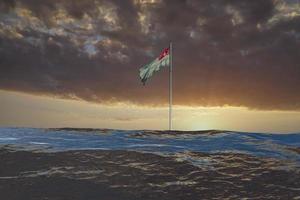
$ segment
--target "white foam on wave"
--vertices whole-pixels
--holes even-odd
[[[130,148],[137,147],[163,147],[170,146],[172,145],[160,144],[134,144],[132,145],[131,145],[126,146]]]
[[[20,140],[18,138],[8,137],[0,137],[0,141],[3,140],[1,141],[6,141],[9,140],[7,141],[14,140]]]
[[[28,142],[31,144],[42,145],[46,145],[50,143],[38,142]]]

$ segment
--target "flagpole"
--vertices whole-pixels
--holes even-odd
[[[172,99],[173,93],[173,87],[172,82],[173,82],[172,78],[173,79],[172,75],[173,71],[173,49],[172,42],[170,42],[170,59],[169,76],[169,130],[172,130],[172,109],[173,97]]]

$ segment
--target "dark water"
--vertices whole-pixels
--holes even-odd
[[[82,129],[41,129],[19,128],[0,128],[0,199],[71,199],[184,199],[300,199],[300,134],[268,134],[213,131],[183,132],[170,131],[133,131]]]

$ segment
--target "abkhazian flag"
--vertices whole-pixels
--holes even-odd
[[[169,66],[170,64],[170,50],[169,48],[165,48],[161,53],[155,60],[139,69],[139,75],[142,82],[145,86],[146,81],[156,72],[157,72],[164,67]]]

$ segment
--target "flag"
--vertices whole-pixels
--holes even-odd
[[[161,53],[155,60],[139,69],[139,75],[142,82],[145,86],[146,81],[156,72],[157,72],[162,68],[170,65],[170,50],[169,48],[165,48]]]

